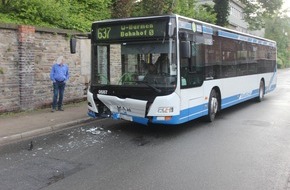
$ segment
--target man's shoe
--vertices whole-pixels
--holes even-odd
[[[51,112],[55,112],[55,109],[52,109]]]
[[[62,108],[58,108],[58,111],[64,111],[64,109]]]

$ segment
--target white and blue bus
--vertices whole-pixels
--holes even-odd
[[[92,65],[91,83],[87,94],[89,115],[93,117],[110,117],[114,119],[122,119],[146,125],[153,124],[175,125],[187,122],[197,118],[205,116],[209,121],[213,121],[220,110],[251,99],[263,100],[265,94],[274,90],[276,86],[276,42],[192,19],[173,14],[173,15],[118,19],[99,21],[92,24],[91,42],[92,52]]]

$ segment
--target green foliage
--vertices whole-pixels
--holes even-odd
[[[0,10],[5,16],[0,18],[0,22],[8,22],[12,20],[12,23],[42,26],[54,27],[68,29],[73,29],[83,31],[90,31],[91,22],[96,20],[108,18],[110,17],[109,4],[110,6],[110,0],[20,0],[16,1],[9,1],[8,3],[0,5]]]
[[[205,4],[206,5],[201,5],[197,6],[197,7],[195,11],[193,16],[192,17],[198,20],[199,20],[210,23],[215,24],[217,19],[216,18],[216,13],[214,11],[213,7],[209,5]]]
[[[268,18],[266,21],[265,34],[265,38],[268,38],[273,40],[277,42],[278,55],[277,56],[279,61],[278,64],[280,64],[281,68],[288,67],[290,67],[290,61],[289,63],[290,57],[289,47],[290,41],[289,35],[290,33],[290,18],[287,17],[283,18],[277,16],[269,20]]]
[[[216,19],[216,24],[220,26],[227,26],[229,22],[228,20],[229,12],[229,0],[214,0],[212,1],[216,4],[214,4],[214,11],[216,12],[216,16],[217,20]]]
[[[21,23],[21,20],[19,19],[15,19],[8,15],[3,13],[0,13],[0,22],[4,23],[17,24]]]
[[[174,7],[173,11],[181,15],[192,18],[202,21],[214,24],[216,20],[216,15],[213,10],[213,7],[206,5],[197,4],[196,1],[192,1],[188,2],[187,0],[179,0],[175,6]]]
[[[192,18],[206,22],[213,23],[215,23],[216,17],[215,13],[213,13],[213,8],[209,6],[199,5],[196,0],[190,0],[192,1],[184,0],[174,0],[176,1],[168,0],[161,0],[157,1],[153,0],[144,0],[135,4],[133,9],[132,16],[145,16],[160,15],[171,14],[173,13]]]
[[[284,68],[283,61],[279,58],[277,58],[277,66],[279,69]]]
[[[16,0],[2,0],[0,3],[0,22],[7,23],[22,24],[46,27],[50,27],[68,29],[72,29],[86,32],[90,32],[91,22],[111,18],[121,18],[134,16],[138,16],[161,15],[174,13],[193,18],[206,22],[215,23],[215,15],[211,6],[197,5],[197,0],[158,0],[160,1],[152,0],[143,0],[139,1],[133,0]]]
[[[265,23],[267,19],[272,18],[277,14],[281,7],[283,3],[283,0],[257,0],[256,2],[251,0],[239,0],[244,4],[245,4],[244,10],[245,16],[245,20],[249,23],[250,27],[250,29],[257,30],[255,29],[260,29],[265,27]]]
[[[123,18],[130,17],[132,11],[133,5],[133,0],[112,0],[112,8],[111,6],[112,12],[112,18]]]
[[[146,16],[161,15],[168,14],[172,13],[168,10],[171,5],[168,0],[161,0],[157,1],[153,0],[143,0],[138,2],[134,5],[134,9],[132,13],[133,16]]]
[[[177,1],[173,8],[173,11],[176,12],[181,15],[188,17],[194,18],[196,10],[195,4],[196,6],[196,1],[194,0],[190,1],[184,0],[180,0],[178,1]]]

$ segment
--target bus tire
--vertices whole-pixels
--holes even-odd
[[[219,109],[218,110],[219,106],[219,101],[218,94],[215,89],[212,89],[210,95],[208,105],[208,112],[207,119],[209,122],[213,122]]]
[[[259,90],[259,94],[256,100],[259,102],[263,101],[265,93],[265,88],[264,81],[262,80],[260,81]]]

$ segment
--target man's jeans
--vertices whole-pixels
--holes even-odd
[[[53,100],[52,109],[56,109],[56,106],[58,106],[58,109],[61,109],[62,107],[63,98],[65,86],[65,82],[61,82],[55,81],[57,82],[53,83]],[[57,98],[59,97],[59,99]],[[58,99],[58,102],[57,100]]]

